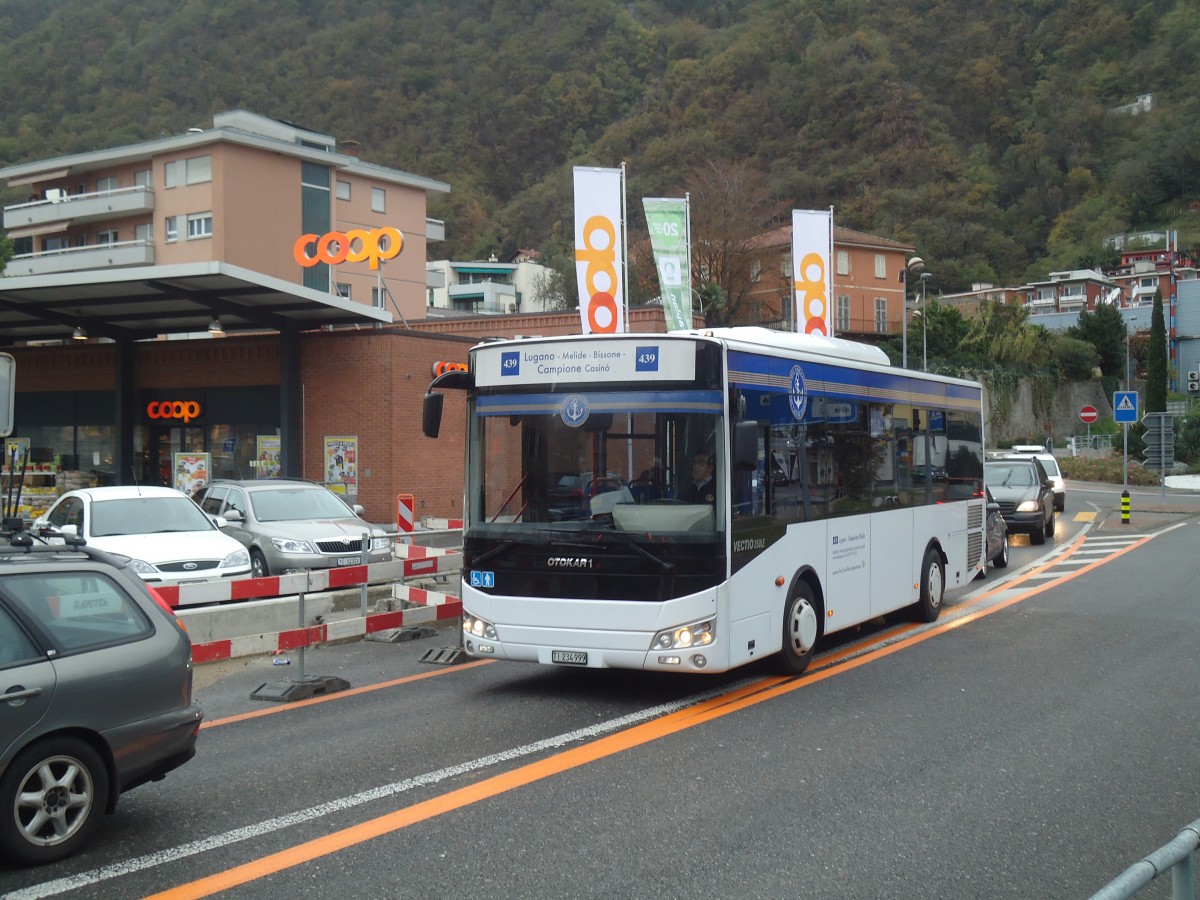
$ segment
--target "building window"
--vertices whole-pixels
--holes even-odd
[[[882,334],[888,332],[887,311],[887,298],[875,298],[875,331]]]
[[[850,275],[850,260],[848,251],[842,250],[838,250],[836,256],[836,271],[838,275]]]
[[[212,237],[213,233],[213,220],[211,211],[201,213],[187,215],[187,235],[188,239]]]
[[[762,268],[761,260],[754,260],[751,267],[750,276],[751,281],[756,283],[761,280]]]
[[[351,299],[351,285],[347,283],[338,282],[340,283],[336,283],[336,292],[339,297],[346,299]]]
[[[781,276],[786,279],[791,279],[793,275],[792,260],[790,256],[786,256],[781,260],[780,269]]]
[[[194,184],[212,181],[212,161],[211,154],[187,159],[185,165],[186,184]]]
[[[135,185],[139,187],[148,187],[152,186],[153,175],[152,170],[142,170],[135,173]]]
[[[118,179],[114,176],[105,176],[97,178],[96,185],[96,193],[103,193],[117,190],[118,186]]]
[[[342,200],[349,201],[351,198],[351,183],[346,181],[338,180],[336,182],[336,196],[338,200]]]
[[[175,242],[178,238],[178,216],[170,216],[165,218],[165,242]]]
[[[886,256],[883,254],[875,254],[875,277],[881,279],[886,279],[887,273]]]
[[[153,238],[152,223],[142,223],[135,226],[135,241],[145,244],[152,244]]]
[[[836,316],[835,329],[839,332],[848,332],[850,329],[850,298],[846,295],[838,295],[836,298]]]
[[[371,205],[372,211],[379,213],[386,213],[386,196],[384,188],[372,188],[372,196]]]
[[[118,240],[118,233],[116,229],[109,229],[98,232],[97,237],[97,244],[102,245],[115,244]]]
[[[164,168],[164,184],[166,188],[172,188],[182,183],[183,173],[183,160],[176,160],[165,163]]]
[[[371,292],[371,305],[376,308],[383,308],[382,296],[379,287],[372,287]]]

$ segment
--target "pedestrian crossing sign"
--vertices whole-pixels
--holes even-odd
[[[1116,391],[1114,395],[1113,405],[1114,413],[1114,422],[1118,424],[1129,424],[1138,422],[1138,395],[1136,391]]]

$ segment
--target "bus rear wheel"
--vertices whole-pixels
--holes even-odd
[[[783,675],[801,675],[811,662],[819,632],[820,621],[811,586],[801,580],[794,588],[785,607],[782,626],[783,632],[783,646],[776,662],[776,667]]]
[[[929,623],[936,621],[939,616],[945,589],[945,581],[944,568],[940,554],[936,548],[930,547],[926,552],[922,565],[920,588],[920,598],[913,607],[918,620]]]

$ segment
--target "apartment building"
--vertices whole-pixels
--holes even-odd
[[[427,244],[445,237],[443,223],[426,218],[427,197],[451,189],[443,182],[371,163],[340,151],[334,137],[239,109],[214,116],[212,126],[137,144],[11,165],[0,170],[9,198],[2,220],[16,252],[0,278],[0,344],[17,359],[15,429],[10,443],[40,476],[25,497],[53,494],[59,473],[73,472],[73,483],[173,483],[179,464],[203,465],[210,477],[279,474],[324,480],[324,452],[331,439],[347,439],[358,448],[355,478],[335,486],[383,521],[391,517],[395,495],[425,473],[404,466],[414,412],[438,360],[463,359],[471,338],[421,335],[391,324],[425,317]]]
[[[880,336],[901,333],[903,323],[906,262],[915,248],[904,243],[835,225],[833,236],[834,263],[832,313],[835,334],[849,339],[869,341]],[[746,255],[748,262],[748,285],[735,324],[757,324],[790,330],[794,327],[792,306],[793,276],[791,224],[758,236],[749,243]]]

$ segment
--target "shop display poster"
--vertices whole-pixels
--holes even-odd
[[[211,466],[211,454],[207,452],[175,452],[174,457],[174,487],[190,496],[208,483]]]
[[[324,468],[327,485],[337,492],[353,496],[357,496],[357,436],[325,436]]]
[[[281,449],[281,439],[279,435],[258,435],[257,440],[255,474],[256,479],[270,479],[279,477],[281,469],[280,457]]]

